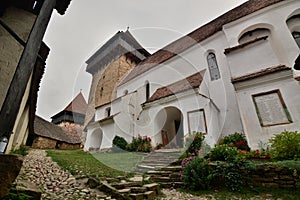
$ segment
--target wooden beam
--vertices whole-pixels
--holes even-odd
[[[56,4],[56,0],[45,0],[38,16],[32,29],[24,50],[20,59],[15,73],[7,94],[7,95],[0,112],[0,138],[4,135],[9,137],[13,129],[20,107],[21,102],[26,89],[27,84],[33,71],[38,54],[43,38],[54,8]]]

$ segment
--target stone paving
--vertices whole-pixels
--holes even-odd
[[[57,163],[53,162],[51,158],[46,156],[46,152],[43,150],[30,150],[28,155],[25,158],[19,175],[16,180],[17,185],[23,184],[23,181],[33,183],[42,190],[42,199],[57,200],[65,199],[66,200],[70,199],[74,200],[101,199],[112,199],[100,192],[91,189],[85,186],[85,184],[80,182],[76,180],[74,176],[67,171],[62,169]]]

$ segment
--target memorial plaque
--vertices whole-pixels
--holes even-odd
[[[288,116],[283,100],[281,99],[279,91],[273,91],[275,92],[263,93],[265,94],[254,95],[253,97],[256,107],[258,116],[260,120],[261,125],[264,126],[278,125],[281,124],[290,123]]]
[[[199,110],[188,112],[188,119],[189,131],[190,133],[194,132],[198,132],[207,133],[206,123],[205,114],[203,109]]]

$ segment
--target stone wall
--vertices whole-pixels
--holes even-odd
[[[62,142],[64,143],[60,143],[60,145],[59,149],[66,150],[73,150],[80,149],[80,144],[72,144],[66,143]]]
[[[38,136],[38,137],[35,138],[32,145],[32,148],[45,149],[55,149],[56,147],[56,145],[57,141],[52,139],[47,138]]]
[[[261,164],[257,165],[255,170],[252,170],[250,174],[249,174],[245,176],[249,177],[252,182],[253,186],[273,187],[278,188],[296,188],[296,182],[300,182],[300,176],[295,173],[294,172],[294,171],[287,168],[277,166],[269,164]]]
[[[97,87],[95,93],[95,107],[98,107],[105,104],[110,102],[116,98],[116,87],[121,78],[128,72],[136,65],[135,62],[133,62],[125,56],[123,55],[117,59],[107,66],[105,70],[101,75],[101,77],[98,83],[97,82]]]

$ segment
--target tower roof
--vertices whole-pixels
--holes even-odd
[[[141,46],[128,30],[126,32],[120,31],[119,31],[100,48],[85,62],[88,64],[86,71],[92,74],[94,73],[102,67],[106,65],[112,61],[116,58],[122,55],[126,55],[133,59],[137,62],[139,62],[144,59],[150,55],[150,53]]]
[[[65,109],[61,111],[50,118],[54,119],[58,117],[64,113],[65,112],[76,113],[84,115],[86,114],[87,106],[87,104],[81,92],[65,107]]]
[[[72,100],[73,101],[69,103],[71,104],[68,104],[64,110],[65,111],[75,112],[80,114],[84,114],[85,115],[87,107],[87,104],[81,92]]]

